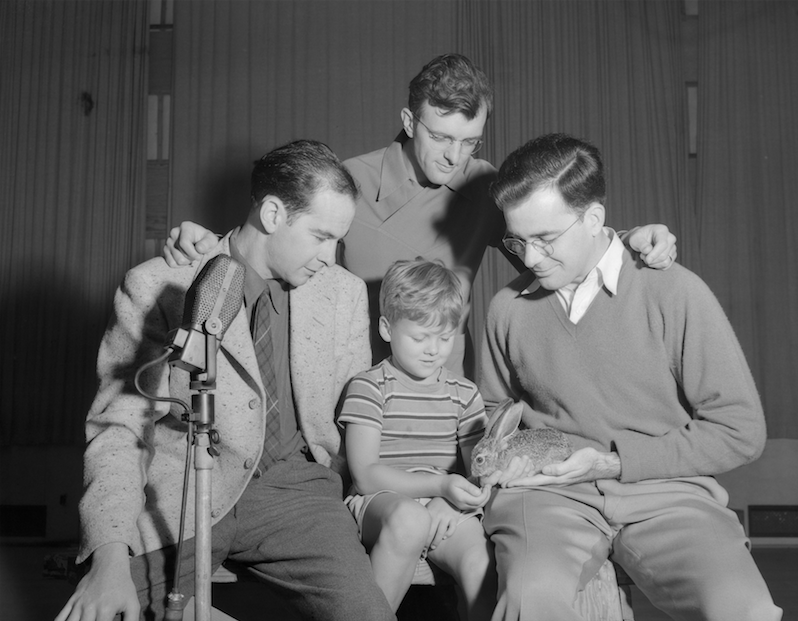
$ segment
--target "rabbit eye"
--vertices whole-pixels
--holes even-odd
[[[483,456],[479,456],[476,458],[476,462],[479,463],[480,463],[484,462],[484,458]]]

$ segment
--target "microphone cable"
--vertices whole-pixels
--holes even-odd
[[[168,595],[168,601],[164,621],[181,621],[183,617],[183,610],[185,595],[179,592],[180,575],[184,538],[189,482],[189,472],[191,468],[192,440],[194,433],[194,424],[191,420],[191,409],[185,401],[172,397],[160,397],[150,394],[143,389],[140,382],[140,377],[143,372],[166,361],[175,349],[169,346],[160,357],[141,366],[137,371],[134,378],[135,387],[142,396],[151,400],[174,403],[182,407],[183,411],[182,420],[188,423],[186,456],[184,471],[178,538],[172,588]]]

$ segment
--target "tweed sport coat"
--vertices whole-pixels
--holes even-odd
[[[84,494],[80,503],[82,538],[78,561],[82,562],[101,544],[123,541],[136,556],[177,542],[187,434],[180,407],[144,398],[134,387],[134,375],[141,365],[164,353],[171,332],[182,324],[185,294],[204,263],[217,254],[229,252],[229,234],[201,262],[180,268],[170,268],[162,258],[152,259],[128,271],[115,296],[113,313],[100,347],[97,366],[99,389],[86,421],[87,444],[84,460]],[[368,301],[364,282],[337,265],[320,271],[304,285],[289,292],[290,322],[290,372],[300,430],[316,461],[339,472],[345,468],[341,436],[333,418],[345,384],[352,376],[370,366]],[[242,308],[226,332],[217,357],[218,370],[215,394],[215,427],[222,438],[212,474],[212,522],[217,523],[238,501],[260,460],[265,432],[265,398],[246,313]],[[177,397],[191,404],[188,372],[162,364],[142,374],[141,382],[148,394]],[[192,468],[185,537],[194,534],[194,473]]]

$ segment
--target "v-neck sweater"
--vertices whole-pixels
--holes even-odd
[[[523,422],[530,427],[556,427],[570,436],[575,448],[591,446],[603,452],[616,451],[621,458],[622,482],[719,474],[754,460],[763,451],[766,434],[762,406],[742,349],[717,299],[700,278],[679,264],[666,271],[646,269],[625,250],[617,296],[602,288],[578,324],[571,323],[553,291],[541,288],[523,295],[535,278],[531,273],[524,274],[496,295],[490,306],[483,349],[480,388],[488,409],[507,396],[526,402]]]

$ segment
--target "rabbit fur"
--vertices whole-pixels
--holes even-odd
[[[523,403],[514,403],[512,399],[506,399],[499,404],[490,417],[483,437],[475,446],[471,460],[471,474],[478,477],[487,476],[498,470],[504,470],[513,456],[520,455],[528,455],[534,466],[534,473],[539,473],[544,466],[565,460],[573,450],[568,438],[558,430],[547,428],[518,430],[523,410]]]

